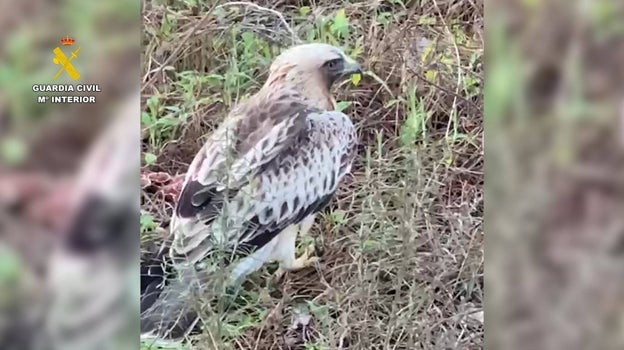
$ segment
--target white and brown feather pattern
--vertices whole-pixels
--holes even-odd
[[[253,210],[244,218],[255,225],[249,225],[239,239],[239,243],[250,243],[254,248],[262,246],[287,226],[298,223],[310,214],[322,209],[329,201],[336,190],[342,178],[349,170],[350,163],[343,166],[340,159],[352,152],[351,140],[354,132],[345,132],[353,129],[353,125],[344,114],[337,112],[321,112],[308,115],[306,132],[292,146],[282,152],[271,162],[267,164],[259,175],[259,183],[253,203]],[[274,233],[269,227],[276,227],[278,231]]]
[[[276,96],[251,102],[241,110],[255,115],[242,117],[235,123],[230,123],[230,128],[238,139],[232,142],[227,141],[215,146],[219,141],[213,138],[197,156],[190,169],[176,209],[173,254],[183,256],[185,261],[197,263],[212,252],[218,245],[234,252],[246,252],[262,247],[288,226],[298,223],[311,214],[323,208],[330,200],[344,175],[349,171],[354,152],[355,136],[354,126],[345,114],[338,112],[324,112],[307,106],[293,93],[289,91]],[[234,146],[230,161],[225,155],[228,143]]]

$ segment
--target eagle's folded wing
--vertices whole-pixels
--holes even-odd
[[[196,260],[189,255],[214,230],[205,230],[224,211],[224,204],[235,197],[254,177],[264,164],[268,163],[283,150],[295,142],[304,129],[308,107],[292,98],[292,94],[283,93],[279,95],[273,94],[257,98],[242,107],[236,108],[234,113],[212,135],[195,157],[188,170],[176,207],[171,226],[175,237],[171,252],[173,256],[182,255],[187,259]],[[196,252],[197,258],[201,259],[206,252]]]
[[[175,220],[185,223],[175,230],[174,250],[192,263],[200,261],[220,242],[224,248],[239,252],[252,250],[263,246],[289,225],[296,224],[328,203],[345,173],[349,171],[354,148],[355,134],[354,128],[348,117],[342,113],[314,111],[295,104],[288,104],[292,109],[268,108],[281,116],[268,115],[261,120],[274,120],[265,124],[270,127],[255,128],[251,125],[238,125],[238,135],[250,135],[234,142],[238,151],[230,162],[223,160],[221,167],[212,165],[221,155],[198,154],[203,161],[191,166],[199,176],[189,176],[179,199]],[[224,181],[212,180],[222,178],[231,178]],[[215,149],[212,142],[206,148]],[[226,173],[221,176],[216,174],[221,170]],[[246,127],[249,133],[241,133]]]
[[[343,178],[350,170],[356,144],[355,128],[347,116],[339,112],[312,112],[307,117],[307,126],[308,134],[283,152],[258,175],[258,184],[255,195],[256,199],[245,217],[245,223],[238,238],[239,245],[248,246],[253,249],[263,246],[288,226],[299,223],[309,215],[319,211],[328,204]]]

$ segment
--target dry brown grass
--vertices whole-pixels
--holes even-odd
[[[216,317],[206,314],[206,329],[195,340],[198,348],[225,349],[466,349],[483,347],[483,183],[482,52],[483,3],[479,1],[371,1],[367,2],[325,1],[284,1],[255,3],[279,12],[301,39],[318,29],[322,17],[330,20],[343,8],[349,21],[349,35],[325,37],[347,47],[370,73],[356,86],[342,86],[336,89],[337,100],[352,102],[344,111],[356,122],[359,132],[359,154],[352,175],[312,230],[323,251],[320,267],[288,275],[282,284],[271,289],[257,288],[247,291],[251,301],[224,321],[225,327],[212,326]],[[164,171],[173,175],[183,173],[204,138],[238,100],[258,90],[271,58],[282,48],[291,44],[292,36],[276,14],[247,5],[218,7],[210,2],[197,6],[180,1],[165,5],[144,1],[143,101],[159,102],[157,107],[143,109],[155,118],[144,120],[144,152],[158,156],[145,167],[145,171]],[[152,193],[144,193],[143,211],[166,230],[171,204]],[[198,76],[217,75],[215,84],[207,79],[197,84],[183,76],[190,70]],[[186,117],[184,123],[154,124],[163,117],[176,121]],[[241,32],[256,33],[252,43],[245,44]],[[253,54],[245,54],[245,45],[256,45]],[[252,280],[262,279],[268,273],[262,270]],[[154,228],[145,224],[146,238]]]

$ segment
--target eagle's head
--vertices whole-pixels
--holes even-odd
[[[345,54],[342,49],[328,44],[318,43],[312,43],[294,46],[284,51],[275,59],[270,68],[269,77],[265,86],[273,87],[285,84],[296,89],[312,99],[320,101],[331,100],[330,90],[333,84],[342,78],[361,73],[361,66],[354,60]]]

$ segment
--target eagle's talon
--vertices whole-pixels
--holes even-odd
[[[304,268],[305,267],[309,267],[314,265],[318,263],[320,263],[321,260],[320,257],[316,256],[311,256],[306,260]]]
[[[293,271],[294,271],[306,268],[312,266],[320,261],[319,257],[315,255],[316,248],[315,245],[310,245],[302,255],[294,261],[292,268],[287,269]]]
[[[316,245],[312,244],[307,246],[305,251],[299,258],[295,259],[290,262],[280,265],[271,278],[276,282],[278,282],[284,277],[285,273],[290,271],[293,272],[312,266],[321,261],[318,256],[314,256],[316,249]]]
[[[306,258],[315,257],[317,249],[316,250],[316,245],[315,243],[311,243],[306,247],[304,252],[300,258],[298,259]]]

